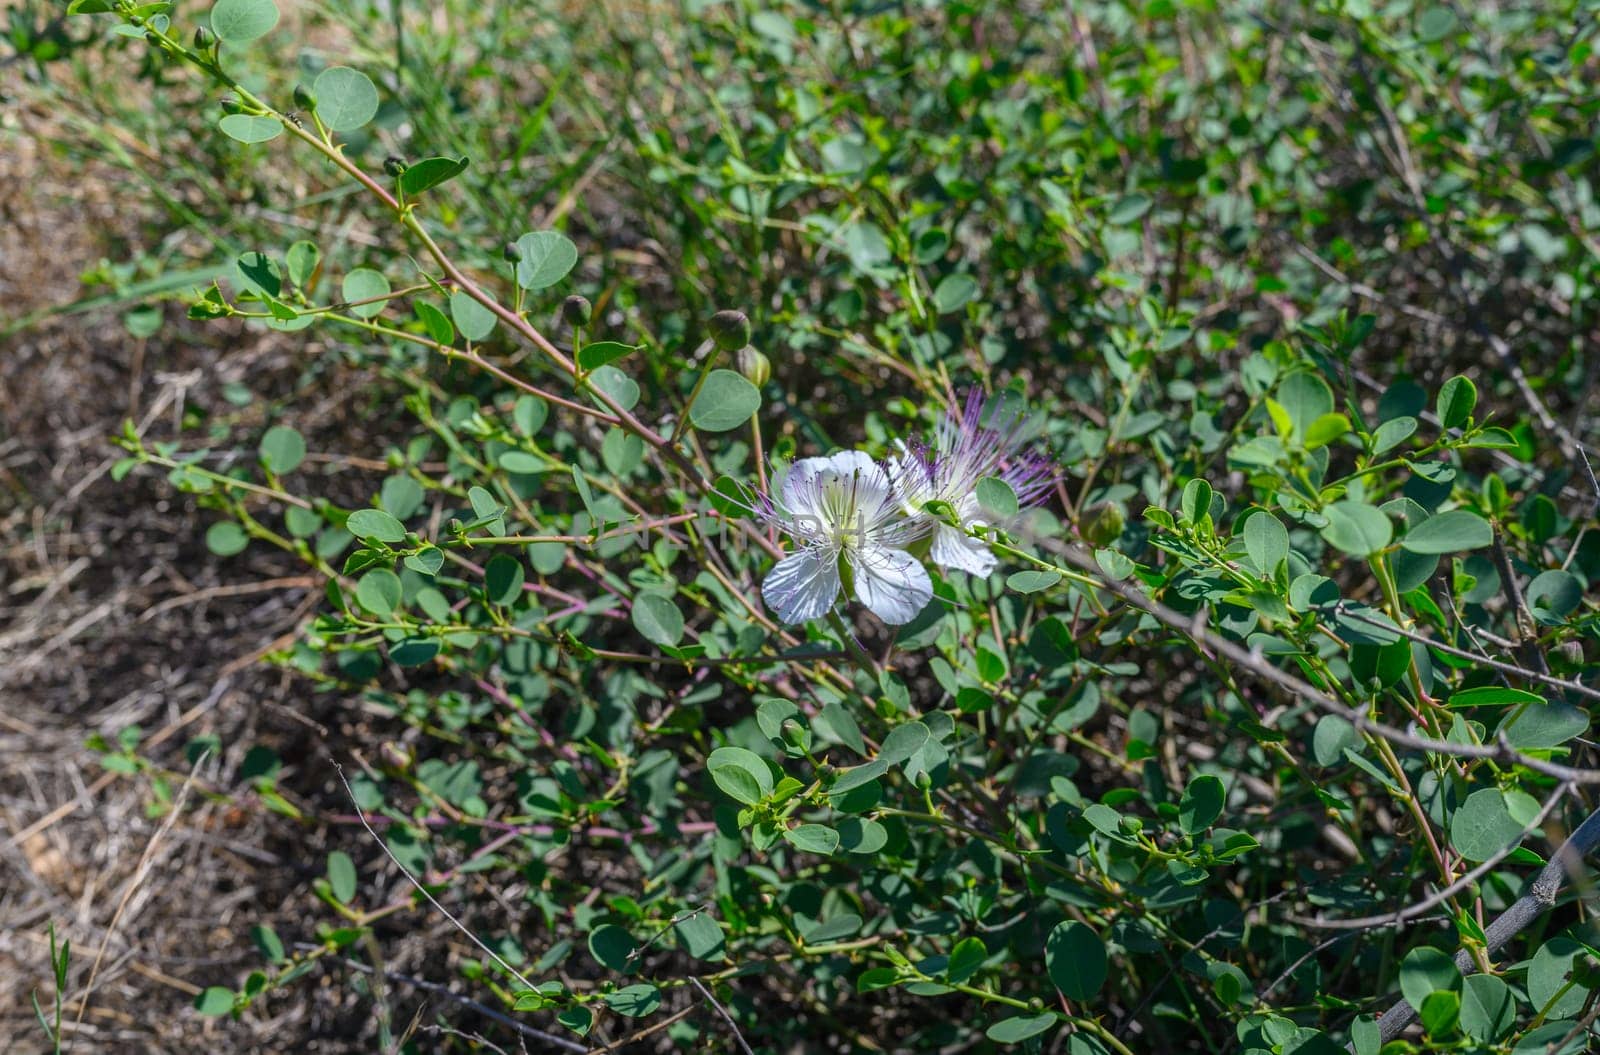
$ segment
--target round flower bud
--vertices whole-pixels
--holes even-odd
[[[576,329],[583,328],[589,325],[592,317],[592,304],[587,298],[581,295],[574,294],[569,296],[564,300],[561,311],[563,320],[570,326]]]
[[[735,310],[722,310],[713,315],[709,324],[709,333],[718,348],[723,351],[735,351],[749,344],[751,337],[751,327],[748,317],[742,312]]]
[[[1100,502],[1088,508],[1079,526],[1084,539],[1095,546],[1109,546],[1119,538],[1125,525],[1126,519],[1122,506],[1115,502]]]
[[[920,770],[915,779],[915,783],[919,790],[928,791],[932,786],[932,779],[930,774],[925,770]]]
[[[771,379],[771,365],[769,359],[761,352],[748,344],[738,350],[736,358],[738,370],[748,381],[759,389]]]
[[[223,95],[220,101],[220,106],[224,113],[230,115],[242,112],[242,107],[237,97],[231,94]]]
[[[407,167],[403,159],[397,156],[391,155],[385,158],[384,165],[385,171],[392,177],[397,178],[402,175]]]
[[[521,257],[521,252],[516,242],[506,242],[502,249],[502,257],[506,262],[516,263],[520,261]]]
[[[202,51],[209,50],[215,42],[215,35],[206,26],[199,26],[195,30],[193,37],[193,45],[195,49]]]
[[[298,108],[305,110],[315,110],[317,101],[313,93],[304,86],[297,84],[293,90],[292,97],[295,104]]]

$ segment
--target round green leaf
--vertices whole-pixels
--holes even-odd
[[[1485,547],[1493,543],[1491,524],[1476,513],[1463,509],[1455,509],[1429,517],[1409,530],[1400,542],[1402,549],[1421,554],[1444,554]]]
[[[962,273],[946,275],[939,283],[933,293],[933,305],[938,313],[946,314],[960,310],[978,297],[980,291],[978,283],[972,276]]]
[[[1450,821],[1450,841],[1452,846],[1468,860],[1479,862],[1486,860],[1518,840],[1525,826],[1511,815],[1504,792],[1493,787],[1473,791],[1456,810]]]
[[[631,613],[633,625],[646,639],[659,646],[675,647],[681,639],[684,631],[684,619],[673,600],[658,593],[645,592],[637,595],[634,600]]]
[[[1461,1000],[1459,1023],[1462,1029],[1472,1039],[1486,1043],[1496,1040],[1505,1035],[1515,1023],[1515,1001],[1506,983],[1495,975],[1473,974],[1465,977]]]
[[[1004,519],[1016,516],[1019,511],[1019,502],[1013,490],[1005,481],[995,477],[985,477],[978,481],[975,488],[975,495],[982,509],[997,518]]]
[[[280,475],[294,471],[303,462],[306,452],[306,445],[302,436],[297,430],[286,426],[277,426],[268,430],[261,439],[258,450],[262,463],[271,471]]]
[[[396,543],[404,540],[406,533],[404,526],[393,516],[383,510],[373,509],[362,509],[351,513],[346,522],[346,529],[354,536],[365,539],[375,539],[388,543]]]
[[[623,928],[613,924],[603,924],[590,933],[588,944],[590,951],[596,961],[610,970],[627,974],[631,967],[630,958],[638,948],[638,942]]]
[[[1039,592],[1053,586],[1061,580],[1061,575],[1054,571],[1034,569],[1028,569],[1011,574],[1007,577],[1006,584],[1012,591],[1025,594]]]
[[[450,294],[449,302],[450,312],[457,331],[468,341],[479,341],[487,337],[493,330],[497,320],[493,312],[463,292],[457,291]]]
[[[282,133],[283,129],[282,125],[275,117],[237,113],[225,115],[218,121],[218,127],[224,134],[237,141],[249,144],[270,141]]]
[[[832,854],[839,847],[840,837],[835,830],[824,825],[812,823],[806,823],[784,831],[784,838],[799,850],[826,856]]]
[[[316,101],[316,111],[319,118],[329,129],[339,132],[354,131],[364,126],[376,115],[379,105],[378,92],[372,81],[363,73],[348,66],[335,66],[324,70],[316,79],[312,88]]]
[[[369,268],[357,268],[348,273],[343,280],[341,291],[343,301],[352,304],[351,313],[363,318],[372,318],[381,313],[387,304],[387,297],[391,290],[390,283],[382,273]],[[367,303],[354,304],[358,301],[367,301]]]
[[[689,410],[689,418],[698,429],[710,432],[725,432],[744,425],[756,414],[761,402],[759,391],[739,373],[726,369],[716,369],[710,373]]]
[[[641,1017],[651,1014],[660,1006],[661,1000],[658,988],[652,984],[641,983],[625,987],[603,997],[604,1002],[616,1013],[629,1017]]]
[[[1332,504],[1323,511],[1329,523],[1321,530],[1322,537],[1338,549],[1355,557],[1367,557],[1385,547],[1392,537],[1393,525],[1387,516],[1376,507],[1352,500],[1342,500]]]
[[[577,247],[561,233],[552,231],[524,233],[515,243],[518,255],[516,267],[516,281],[522,289],[532,291],[545,289],[561,281],[574,267],[578,258]]]
[[[714,782],[729,796],[752,806],[773,791],[772,772],[766,762],[749,750],[736,747],[723,747],[712,752],[707,760],[707,768]]]
[[[718,961],[726,956],[726,945],[722,929],[709,911],[696,913],[678,921],[674,927],[680,946],[692,956],[698,959]]]
[[[1190,781],[1182,796],[1179,807],[1180,824],[1186,834],[1195,834],[1209,828],[1221,814],[1225,804],[1225,790],[1222,781],[1214,775],[1201,775]]]
[[[911,721],[895,727],[883,740],[878,759],[887,765],[901,764],[915,755],[930,738],[930,728],[921,721]]]
[[[615,366],[605,365],[595,370],[589,377],[591,387],[607,396],[624,410],[631,410],[638,402],[641,393],[638,384],[630,377]],[[717,373],[723,373],[728,371],[714,371],[713,376]]]
[[[1089,927],[1079,921],[1067,921],[1057,925],[1048,937],[1045,950],[1048,973],[1052,981],[1064,996],[1073,1001],[1089,1001],[1096,995],[1106,980],[1108,971],[1107,953],[1103,942]]]
[[[1590,993],[1582,985],[1574,985],[1561,994],[1562,988],[1567,984],[1575,961],[1585,954],[1582,945],[1567,937],[1556,937],[1543,944],[1533,956],[1527,971],[1527,989],[1529,998],[1536,1011],[1544,1010],[1546,1018],[1564,1018],[1575,1014],[1582,1009]]]
[[[194,1004],[195,1009],[203,1016],[215,1017],[230,1013],[234,1005],[234,993],[225,987],[213,986],[207,988],[197,995]]]
[[[521,597],[525,579],[525,571],[520,561],[509,554],[501,553],[491,558],[485,567],[484,579],[486,597],[490,602],[501,605],[511,605]]]
[[[394,572],[386,568],[375,568],[366,572],[357,583],[356,601],[370,613],[384,619],[392,614],[402,597],[401,581]]]
[[[221,41],[234,44],[247,43],[260,37],[271,31],[279,22],[279,12],[273,0],[218,0],[211,9],[210,18],[211,29]]]
[[[1287,531],[1274,515],[1262,509],[1248,517],[1244,526],[1244,540],[1247,552],[1258,571],[1269,576],[1274,575],[1278,567],[1289,555],[1289,540]]]
[[[412,667],[419,666],[433,659],[440,651],[440,643],[437,639],[422,637],[410,637],[389,648],[390,659],[398,665],[404,667]]]
[[[1449,955],[1436,948],[1422,946],[1409,951],[1402,961],[1400,971],[1400,983],[1403,996],[1412,1007],[1420,1012],[1424,1003],[1431,994],[1438,991],[1458,991],[1462,983],[1462,976]]]
[[[1558,624],[1564,622],[1581,604],[1583,597],[1583,583],[1572,573],[1561,570],[1548,570],[1535,577],[1525,590],[1525,600],[1531,612],[1537,621],[1548,624]]]
[[[224,521],[213,524],[207,531],[205,538],[207,548],[215,555],[225,557],[235,555],[247,547],[249,540],[248,534],[237,524],[231,521]]]

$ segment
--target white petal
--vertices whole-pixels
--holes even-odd
[[[980,578],[987,577],[999,563],[987,544],[962,532],[947,524],[940,524],[933,539],[929,552],[929,558],[940,567],[961,570]]]
[[[829,467],[827,458],[806,458],[798,460],[788,467],[780,487],[782,511],[791,517],[805,516],[816,517],[821,513],[817,500],[819,492],[815,484],[815,478]]]
[[[832,609],[841,588],[836,552],[827,547],[818,546],[802,549],[780,560],[762,581],[762,595],[767,604],[783,623],[793,625],[824,617]]]
[[[933,595],[931,579],[922,564],[904,550],[871,546],[846,552],[852,568],[857,599],[888,625],[900,625],[912,621],[929,602]]]
[[[853,475],[859,475],[864,489],[868,487],[888,491],[888,478],[881,464],[864,452],[857,450],[848,450],[838,452],[824,458],[804,459],[808,462],[820,462],[847,480]]]

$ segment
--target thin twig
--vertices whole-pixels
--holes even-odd
[[[691,975],[690,981],[716,1010],[727,1023],[740,1047],[746,1055],[755,1055],[740,1031],[737,1024],[730,1014],[702,982],[699,978]]]

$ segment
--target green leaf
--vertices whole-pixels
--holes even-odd
[[[382,273],[369,268],[357,268],[348,273],[344,278],[341,289],[342,300],[351,306],[352,314],[364,318],[372,318],[380,314],[387,305],[387,298],[391,290],[390,283]],[[369,303],[355,304],[356,301],[369,301]]]
[[[757,388],[737,372],[726,369],[716,369],[709,374],[689,410],[689,418],[696,428],[709,432],[724,432],[747,424],[760,408],[761,398]]]
[[[437,638],[417,637],[409,637],[390,647],[389,652],[390,659],[401,667],[416,667],[431,661],[440,651],[440,642]]]
[[[326,869],[331,891],[335,899],[342,904],[348,904],[355,894],[357,887],[357,873],[352,859],[342,851],[334,850],[327,857]]]
[[[661,1004],[659,989],[655,986],[644,982],[626,987],[603,997],[604,1002],[618,1014],[629,1017],[640,1017],[652,1014]]]
[[[1014,1044],[1023,1042],[1052,1028],[1059,1021],[1056,1015],[1047,1012],[1036,1015],[1017,1015],[994,1023],[984,1032],[987,1039],[1003,1044]]]
[[[351,513],[346,522],[346,530],[356,537],[366,539],[375,539],[387,543],[397,543],[403,541],[406,535],[405,527],[393,515],[378,509],[365,508]]]
[[[512,605],[522,597],[525,578],[525,571],[521,562],[510,554],[500,553],[489,560],[485,567],[484,578],[486,598],[492,603],[504,606]]]
[[[1589,991],[1582,985],[1574,985],[1562,993],[1569,979],[1575,962],[1586,954],[1583,945],[1569,938],[1559,935],[1544,943],[1534,954],[1528,967],[1526,981],[1529,1000],[1535,1010],[1546,1010],[1547,1018],[1564,1018],[1575,1014],[1581,1010],[1588,999]]]
[[[402,174],[399,182],[401,190],[409,197],[413,197],[454,178],[468,167],[468,158],[464,156],[458,159],[447,157],[434,157],[421,160],[407,167]]]
[[[259,444],[258,451],[263,465],[274,473],[280,475],[292,472],[302,463],[306,453],[306,445],[300,433],[291,427],[275,426],[264,434]]]
[[[1051,570],[1030,569],[1011,574],[1007,577],[1006,584],[1008,588],[1017,593],[1030,594],[1048,589],[1061,581],[1061,574]]]
[[[1356,1055],[1379,1055],[1382,1045],[1382,1036],[1375,1017],[1368,1015],[1363,1015],[1354,1020],[1351,1025],[1351,1043]]]
[[[1319,416],[1306,427],[1302,444],[1309,450],[1323,447],[1349,433],[1352,426],[1347,416],[1340,413],[1328,413]]]
[[[388,618],[402,599],[402,589],[399,577],[392,571],[386,568],[374,568],[363,574],[357,585],[356,600],[368,612],[380,618]]]
[[[1471,1038],[1482,1043],[1495,1041],[1508,1033],[1515,1023],[1515,1001],[1506,983],[1494,974],[1474,974],[1466,976],[1461,997],[1459,1017],[1461,1029]]]
[[[584,345],[578,353],[577,359],[579,367],[587,372],[592,371],[626,356],[637,350],[635,346],[609,341],[602,341]]]
[[[784,831],[783,838],[800,850],[825,856],[833,854],[839,845],[840,837],[835,830],[824,825],[812,823],[806,823]]]
[[[497,320],[494,313],[474,299],[461,291],[451,292],[449,300],[450,313],[457,331],[468,341],[480,341],[485,338],[493,331]]]
[[[1313,424],[1334,411],[1334,399],[1331,389],[1321,377],[1315,374],[1302,372],[1294,374],[1285,379],[1279,387],[1276,397],[1277,401],[1287,413],[1294,427],[1294,433],[1305,441]]]
[[[1438,397],[1436,411],[1443,429],[1460,428],[1468,422],[1477,402],[1477,393],[1475,385],[1467,377],[1459,375],[1451,378],[1442,386]]]
[[[1346,499],[1334,503],[1323,511],[1329,523],[1321,530],[1322,537],[1333,546],[1347,554],[1358,557],[1367,557],[1388,545],[1393,535],[1393,524],[1382,511],[1368,504]]]
[[[631,410],[638,402],[641,393],[638,384],[616,367],[607,365],[599,368],[589,375],[589,382],[592,388],[606,395],[624,410]]]
[[[526,394],[518,398],[513,410],[513,420],[518,432],[527,437],[537,434],[547,420],[549,408],[544,400],[530,394]]]
[[[721,927],[708,911],[702,911],[675,922],[674,929],[681,947],[693,957],[704,960],[720,961],[726,957],[725,937]]]
[[[1461,1008],[1461,997],[1454,991],[1436,991],[1425,997],[1420,1010],[1420,1017],[1426,1033],[1433,1037],[1443,1037],[1455,1031],[1459,1020]]]
[[[413,302],[413,308],[416,315],[423,324],[430,338],[440,345],[451,345],[455,336],[455,327],[447,316],[432,304],[420,300]]]
[[[953,985],[964,983],[975,974],[989,954],[986,945],[980,937],[972,936],[959,942],[951,951],[945,971],[945,979]]]
[[[533,453],[519,450],[507,450],[502,452],[497,459],[498,465],[508,473],[523,475],[535,475],[546,471],[546,463]]]
[[[1384,453],[1397,446],[1416,432],[1418,425],[1417,419],[1409,416],[1403,416],[1384,422],[1373,435],[1371,453],[1375,455]]]
[[[975,488],[975,495],[982,509],[995,518],[1002,520],[1017,516],[1019,510],[1019,503],[1013,490],[1005,481],[996,477],[986,477],[979,480]]]
[[[234,277],[241,291],[277,298],[282,292],[282,272],[276,260],[261,252],[247,252],[238,257],[235,263]]]
[[[1186,834],[1196,834],[1209,828],[1221,814],[1225,804],[1225,790],[1222,781],[1214,775],[1202,775],[1191,780],[1185,789],[1179,805],[1180,825]]]
[[[550,287],[561,281],[578,262],[577,247],[561,233],[553,231],[526,232],[514,242],[518,255],[515,271],[517,284],[524,290],[535,291]]]
[[[682,614],[672,599],[659,593],[641,592],[635,596],[632,607],[631,616],[634,627],[646,639],[659,646],[676,647],[682,638],[685,624]]]
[[[221,41],[232,44],[243,44],[259,38],[274,29],[279,20],[279,12],[273,0],[219,0],[213,6],[210,13],[210,28]]]
[[[905,762],[915,755],[930,738],[929,726],[920,721],[911,721],[895,727],[884,739],[878,757],[885,765],[895,765]]]
[[[1456,31],[1458,24],[1457,16],[1448,6],[1433,6],[1423,12],[1417,23],[1417,35],[1422,41],[1432,43],[1440,41]]]
[[[1400,969],[1400,986],[1405,1000],[1419,1013],[1428,996],[1438,991],[1455,992],[1461,988],[1462,976],[1449,955],[1438,949],[1426,946],[1421,946],[1411,950],[1402,961]]]
[[[193,1007],[203,1016],[216,1017],[229,1013],[233,1010],[235,997],[233,991],[225,987],[213,986],[205,989],[196,996]]]
[[[707,760],[707,769],[718,787],[731,797],[748,805],[754,805],[772,793],[773,785],[771,771],[766,762],[749,750],[735,747],[723,747],[712,752]]]
[[[316,111],[319,118],[331,131],[350,132],[361,128],[373,119],[379,107],[379,95],[373,83],[364,73],[347,66],[334,66],[325,70],[315,79],[312,90],[316,100]]]
[[[593,1023],[593,1013],[589,1008],[580,1006],[566,1008],[557,1014],[557,1020],[565,1027],[581,1036],[586,1036]]]
[[[978,283],[972,276],[962,273],[946,275],[939,283],[933,293],[933,304],[936,311],[942,315],[958,311],[977,298],[980,291]]]
[[[1493,542],[1492,528],[1486,520],[1474,512],[1464,509],[1455,509],[1432,516],[1408,530],[1400,543],[1402,549],[1421,554],[1444,554],[1490,546]]]
[[[205,540],[208,549],[217,556],[226,557],[235,555],[247,547],[250,538],[241,526],[231,521],[223,521],[214,524],[206,531]]]
[[[1513,817],[1504,792],[1496,788],[1485,788],[1471,792],[1450,818],[1450,844],[1467,859],[1477,863],[1486,860],[1518,840],[1525,825]]]
[[[1148,196],[1141,193],[1133,193],[1122,197],[1114,204],[1108,213],[1106,221],[1110,226],[1127,226],[1142,218],[1153,207],[1153,200]]]
[[[1546,625],[1558,625],[1565,622],[1583,601],[1583,583],[1578,577],[1567,571],[1553,569],[1543,572],[1535,577],[1525,590],[1525,602],[1536,621]]]
[[[589,950],[596,961],[610,970],[621,973],[630,973],[632,957],[639,947],[634,938],[622,927],[612,924],[603,924],[591,932],[588,941]]]
[[[1089,927],[1079,921],[1067,921],[1056,925],[1047,939],[1045,953],[1049,976],[1059,991],[1070,1000],[1084,1002],[1091,1000],[1105,983],[1108,971],[1107,955],[1104,943]]]
[[[303,291],[308,289],[320,260],[320,251],[312,241],[300,240],[290,245],[285,254],[288,277],[293,285]]]
[[[283,126],[275,117],[237,113],[223,116],[218,123],[218,127],[224,134],[237,141],[248,144],[271,141],[283,132]]]
[[[1254,513],[1245,521],[1244,536],[1246,551],[1259,572],[1268,576],[1273,576],[1282,562],[1287,559],[1289,552],[1289,539],[1287,531],[1272,513],[1261,510]]]

